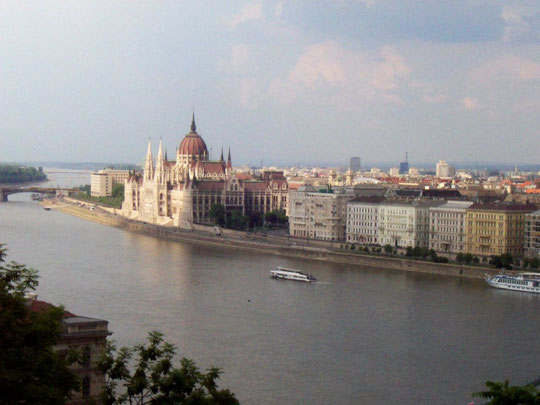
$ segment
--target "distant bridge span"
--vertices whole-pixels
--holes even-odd
[[[68,195],[72,192],[77,190],[76,188],[72,189],[65,188],[51,187],[38,187],[32,186],[28,187],[6,186],[2,186],[0,189],[0,202],[8,202],[8,195],[19,193],[29,193],[47,194],[64,195]]]

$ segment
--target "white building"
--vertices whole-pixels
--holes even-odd
[[[347,203],[346,232],[346,239],[348,243],[359,244],[378,244],[379,208],[381,202],[384,201],[384,197],[359,197],[351,200]]]
[[[443,178],[449,178],[454,177],[455,173],[455,168],[443,160],[440,160],[436,165],[436,177]]]
[[[346,237],[346,218],[347,202],[355,197],[354,193],[351,189],[345,190],[331,190],[328,192],[316,192],[312,186],[302,186],[296,191],[289,190],[289,204],[288,208],[289,222],[289,234],[294,237],[333,241],[344,241]]]
[[[378,237],[380,245],[389,245],[397,247],[429,247],[429,211],[430,207],[436,206],[444,204],[444,201],[401,200],[397,199],[387,199],[379,206],[379,230]]]
[[[443,205],[436,207],[431,207],[429,211],[430,219],[430,233],[429,248],[438,252],[463,253],[466,251],[466,211],[473,203],[468,201],[449,201]]]
[[[400,173],[400,169],[397,167],[391,167],[389,171],[389,175],[392,177],[398,177]]]
[[[102,171],[96,172],[91,172],[91,196],[95,197],[110,196],[112,192],[112,177],[108,174]]]

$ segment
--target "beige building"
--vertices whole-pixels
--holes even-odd
[[[476,255],[484,256],[497,255],[508,253],[514,256],[522,256],[524,251],[525,221],[525,215],[536,210],[536,206],[531,204],[495,203],[474,203],[467,211],[466,217],[467,219],[467,252]]]
[[[108,174],[111,178],[113,186],[115,184],[123,184],[129,179],[130,175],[130,170],[129,170],[104,169],[106,170],[103,170],[99,171]]]
[[[525,256],[532,258],[540,258],[540,211],[536,211],[525,215],[525,236],[524,240]]]
[[[215,161],[208,160],[208,151],[205,142],[197,132],[194,117],[190,131],[182,140],[177,150],[176,161],[168,161],[164,156],[161,140],[155,165],[149,141],[143,175],[131,175],[125,185],[122,214],[128,218],[166,226],[177,226],[190,229],[192,223],[213,224],[210,212],[212,205],[219,204],[223,206],[227,215],[239,210],[245,216],[254,212],[265,213],[271,210],[287,210],[288,182],[281,171],[266,171],[258,179],[233,173],[230,149],[227,161],[224,160],[222,150],[220,159]]]
[[[443,160],[440,160],[436,165],[436,177],[443,178],[449,178],[454,176],[455,174],[455,168]]]
[[[96,172],[91,172],[91,196],[96,197],[110,196],[112,193],[112,177],[108,173],[101,171]]]
[[[436,207],[431,207],[429,211],[430,221],[430,233],[429,248],[438,252],[463,253],[466,251],[466,210],[474,203],[466,201],[449,201],[443,205]]]
[[[312,186],[302,186],[298,190],[289,192],[289,232],[290,236],[304,238],[331,241],[344,241],[346,237],[346,218],[347,202],[355,197],[354,193],[351,189],[333,190],[329,190],[326,192],[316,191]]]

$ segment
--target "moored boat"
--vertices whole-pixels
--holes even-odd
[[[540,293],[540,273],[532,273],[519,273],[515,275],[508,275],[503,273],[491,276],[486,278],[487,283],[492,287],[502,289],[525,292]]]
[[[309,274],[304,273],[297,270],[286,268],[279,266],[274,270],[270,271],[272,277],[278,279],[284,279],[297,281],[310,282],[314,282],[318,280],[315,277]]]

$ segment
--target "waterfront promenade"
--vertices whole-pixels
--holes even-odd
[[[316,260],[393,270],[436,274],[466,278],[485,279],[486,274],[492,275],[500,272],[496,269],[461,265],[429,262],[396,257],[389,257],[382,255],[366,255],[341,251],[337,249],[332,249],[307,245],[304,241],[285,237],[256,235],[238,231],[221,230],[221,234],[217,236],[214,227],[194,225],[194,229],[190,230],[161,226],[128,219],[98,207],[90,209],[92,204],[85,204],[81,206],[79,201],[67,198],[52,202],[48,201],[44,204],[65,213],[77,216],[87,220],[107,225],[168,240],[210,245],[229,249],[244,250],[259,253],[270,254]]]

